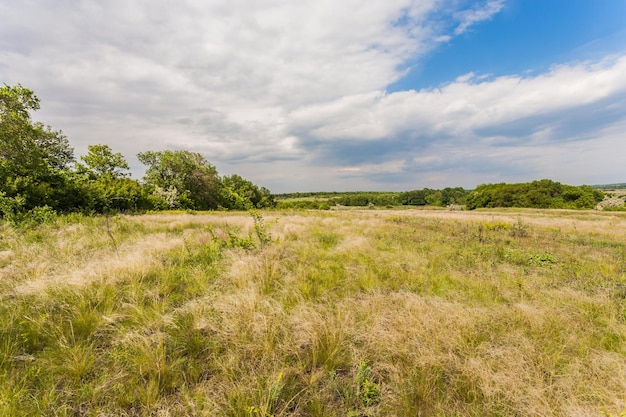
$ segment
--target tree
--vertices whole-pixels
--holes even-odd
[[[30,112],[39,109],[39,99],[32,91],[19,85],[9,86],[5,84],[0,90],[0,191],[6,198],[20,200],[22,209],[29,210],[36,206],[48,205],[56,210],[65,204],[62,197],[65,193],[70,178],[66,175],[73,160],[73,151],[66,137],[59,131],[55,131],[41,123],[32,121]]]
[[[229,208],[239,209],[271,207],[275,207],[275,202],[272,197],[270,191],[264,187],[259,188],[258,186],[236,174],[223,177],[222,181],[223,187],[222,191],[223,201],[223,206]]]
[[[151,209],[153,208],[151,197],[145,188],[137,181],[128,177],[114,178],[107,176],[103,176],[93,180],[88,181],[86,187],[90,196],[89,209],[99,213],[114,211],[133,211]]]
[[[426,205],[426,193],[422,190],[414,190],[410,191],[404,192],[400,194],[400,202],[404,205],[414,205],[421,206]]]
[[[588,186],[575,186],[565,185],[548,179],[544,179],[528,183],[508,184],[503,183],[495,184],[486,184],[480,185],[467,196],[466,206],[469,210],[484,207],[520,207],[543,208],[570,208],[589,209],[594,208],[597,203],[603,199],[603,193]]]
[[[108,145],[88,145],[88,154],[80,158],[85,164],[85,166],[79,165],[79,170],[84,170],[96,177],[122,178],[130,175],[127,171],[131,169],[121,153],[113,153],[111,149]]]
[[[89,145],[88,153],[80,158],[85,164],[77,164],[77,175],[82,176],[82,188],[90,198],[84,208],[100,213],[114,211],[131,211],[149,209],[153,208],[149,193],[139,182],[128,177],[129,166],[121,153],[114,153],[108,145]]]
[[[144,177],[145,183],[153,188],[158,186],[163,190],[169,190],[173,188],[177,189],[179,206],[183,208],[202,210],[218,208],[219,204],[221,183],[216,169],[201,154],[188,151],[152,151],[142,152],[137,155],[140,161],[148,167]]]
[[[8,175],[15,175],[32,176],[53,169],[65,169],[73,160],[73,150],[69,145],[67,138],[59,131],[53,131],[50,127],[38,122],[34,123],[31,119],[29,111],[39,110],[39,100],[33,91],[19,85],[12,87],[5,84],[0,90],[0,149],[0,162]]]

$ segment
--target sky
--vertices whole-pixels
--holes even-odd
[[[134,178],[142,178],[144,169],[135,154],[149,150],[187,150],[201,153],[223,175],[238,174],[276,193],[303,191],[401,191],[425,188],[463,187],[469,189],[484,183],[531,181],[546,178],[572,185],[626,182],[626,1],[618,0],[182,0],[174,2],[162,0],[0,0],[0,83],[28,87],[41,99],[41,108],[32,117],[67,135],[77,157],[86,153],[88,145],[106,144],[127,158]]]

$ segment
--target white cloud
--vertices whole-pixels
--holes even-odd
[[[33,88],[42,100],[42,109],[35,117],[66,133],[79,154],[90,144],[105,142],[126,155],[137,173],[142,168],[132,156],[147,149],[184,148],[202,152],[225,173],[236,172],[279,190],[376,188],[386,173],[408,176],[402,187],[415,179],[408,174],[415,169],[435,182],[449,166],[467,157],[482,169],[489,157],[516,165],[511,153],[528,144],[526,160],[533,156],[532,143],[559,142],[564,126],[562,111],[603,105],[618,119],[603,122],[603,130],[624,119],[618,98],[624,91],[626,60],[622,56],[594,64],[587,63],[554,67],[549,73],[533,77],[512,76],[490,77],[469,73],[436,90],[387,93],[385,89],[404,75],[406,65],[482,21],[490,19],[504,7],[504,0],[477,1],[459,10],[460,2],[448,0],[294,1],[283,0],[135,1],[0,1],[0,82]],[[460,169],[459,179],[472,180],[470,164]],[[570,132],[580,140],[590,137]],[[349,174],[352,179],[336,177]]]
[[[387,171],[399,189],[410,186],[416,179],[439,178],[444,171],[447,185],[471,186],[480,182],[501,181],[509,176],[514,181],[544,177],[559,178],[556,173],[578,179],[582,177],[574,166],[565,161],[582,148],[584,153],[598,155],[587,151],[605,143],[608,130],[612,132],[612,151],[603,158],[587,159],[585,173],[589,176],[593,171],[604,172],[606,159],[616,160],[626,149],[626,143],[615,140],[617,127],[626,125],[626,79],[622,76],[626,71],[626,56],[610,58],[598,63],[581,63],[554,67],[550,72],[535,77],[505,76],[487,80],[468,74],[438,89],[418,91],[406,91],[391,93],[378,92],[345,97],[329,103],[303,108],[291,114],[290,126],[309,135],[305,145],[312,143],[311,148],[330,148],[336,164],[346,160],[359,167],[358,162],[365,166],[382,159],[385,163],[404,162],[403,175],[398,175],[398,168]],[[365,150],[361,155],[355,155],[355,150]],[[363,170],[361,174],[365,175],[371,170]]]
[[[462,75],[456,78],[455,81],[458,83],[464,83],[468,82],[476,77],[476,74],[473,72],[469,72],[469,73]]]
[[[70,2],[5,2],[0,5],[0,60],[6,83],[19,82],[35,90],[43,101],[43,111],[37,116],[64,129],[80,151],[92,142],[127,143],[156,127],[169,135],[155,135],[151,147],[190,146],[213,152],[212,157],[225,158],[259,157],[259,153],[275,154],[286,149],[282,144],[288,135],[283,117],[290,109],[381,89],[402,75],[398,68],[405,60],[430,48],[430,32],[425,17],[437,4],[437,0],[331,1],[183,1],[175,3],[160,1],[110,1],[96,3],[78,0]],[[101,124],[119,126],[119,130],[107,129],[112,136],[98,135]],[[293,155],[299,153],[292,148],[286,150]]]
[[[518,121],[594,104],[626,93],[626,56],[597,63],[588,63],[558,66],[545,74],[534,77],[504,76],[489,81],[473,82],[474,74],[467,74],[438,89],[418,91],[404,91],[389,94],[378,92],[343,97],[334,101],[315,106],[307,106],[291,114],[291,125],[321,140],[335,140],[346,139],[373,140],[396,136],[405,132],[413,132],[417,135],[439,132],[457,136],[467,136],[477,129],[495,127]]]
[[[454,32],[457,36],[465,32],[473,25],[482,21],[489,20],[503,8],[505,4],[505,0],[489,0],[484,4],[478,4],[474,5],[469,9],[455,13],[455,15],[459,21],[459,23]]]

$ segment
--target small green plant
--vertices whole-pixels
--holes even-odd
[[[5,221],[12,225],[20,223],[22,210],[25,203],[25,198],[21,196],[11,197],[6,197],[4,193],[0,191],[0,214]]]
[[[335,246],[339,243],[340,239],[340,235],[333,233],[323,233],[319,235],[319,241],[322,247],[327,248],[331,248]]]
[[[0,191],[0,217],[3,217],[6,222],[11,225],[29,228],[33,228],[45,224],[56,224],[58,217],[57,212],[47,205],[41,206],[37,206],[28,211],[23,211],[24,199],[20,197],[9,198],[5,197]]]
[[[532,265],[543,265],[554,264],[557,262],[555,258],[551,254],[545,253],[543,254],[535,254],[531,256],[528,258],[528,262]]]
[[[357,395],[360,401],[367,407],[377,404],[380,399],[380,385],[374,381],[371,368],[365,360],[361,360],[358,365],[355,380],[357,387]]]
[[[489,230],[507,230],[511,229],[511,224],[510,224],[506,222],[499,221],[495,222],[488,222],[486,221],[481,223],[484,229]]]
[[[224,246],[228,248],[240,248],[248,250],[256,247],[255,243],[251,235],[244,237],[239,237],[234,233],[228,230],[228,241],[224,243]]]
[[[251,210],[250,213],[254,221],[254,230],[257,237],[261,245],[264,246],[272,242],[272,237],[268,230],[268,229],[261,214],[258,210]]]
[[[49,206],[46,205],[42,206],[38,206],[27,212],[23,221],[27,224],[31,226],[37,226],[43,224],[54,224],[57,220],[57,212]]]

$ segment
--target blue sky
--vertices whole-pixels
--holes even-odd
[[[79,157],[90,144],[106,143],[126,156],[137,179],[144,171],[135,154],[145,150],[182,149],[200,152],[224,174],[239,174],[275,192],[350,190],[400,190],[462,186],[468,188],[488,182],[521,182],[547,178],[569,184],[626,182],[623,157],[626,153],[626,9],[626,2],[619,0],[314,0],[196,0],[76,1],[69,2],[0,0],[0,82],[23,85],[36,91],[43,108],[33,117],[65,132]]]
[[[434,88],[469,72],[492,76],[511,74],[541,73],[547,71],[550,66],[567,62],[600,59],[609,54],[623,53],[626,45],[626,2],[611,0],[514,0],[504,3],[503,8],[489,20],[481,22],[470,30],[435,49],[424,57],[416,61],[408,75],[389,87],[389,92],[410,89]]]

